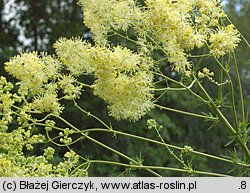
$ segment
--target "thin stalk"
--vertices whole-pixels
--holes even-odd
[[[98,117],[94,115],[89,112],[86,111],[79,106],[75,100],[73,100],[74,104],[79,110],[87,115],[87,116],[91,116],[92,117],[98,121],[107,128],[110,129],[110,127],[99,118]]]
[[[137,164],[139,163],[128,156],[112,148],[97,140],[93,138],[82,132],[80,133],[89,140],[109,150],[110,151],[111,151],[124,158],[136,164]],[[50,114],[56,118],[60,119],[63,122],[69,126],[73,129],[79,132],[80,132],[80,130],[70,123],[63,118],[55,114]],[[150,169],[145,169],[145,170],[154,175],[160,177],[161,175]]]
[[[174,112],[187,115],[196,117],[206,119],[214,120],[215,121],[219,119],[214,117],[204,115],[198,114],[193,113],[184,111],[171,108],[163,106],[156,104],[154,104],[155,107],[165,110]]]
[[[183,91],[184,89],[184,91],[188,89],[184,88],[178,88],[167,87],[163,88],[157,88],[159,89],[155,88],[151,90],[158,91],[163,91],[167,90],[174,91]],[[193,87],[193,86],[195,82],[196,81],[192,81],[192,82],[189,86],[185,86],[190,89]]]
[[[212,55],[208,53],[208,54],[194,55],[190,55],[192,54],[188,55],[188,57],[192,58],[196,58],[205,57],[211,56]]]
[[[114,34],[119,36],[123,38],[136,44],[138,44],[138,42],[137,41],[123,35],[113,30],[112,30]]]
[[[65,130],[59,127],[53,126],[52,126],[42,123],[40,123],[36,122],[35,125],[40,126],[46,127],[50,127],[56,130],[62,131],[62,132]]]
[[[236,106],[235,99],[235,95],[233,83],[230,75],[228,71],[229,70],[226,70],[221,62],[215,57],[214,57],[217,62],[221,68],[226,74],[230,84],[230,92],[232,99],[232,107],[234,119],[235,126],[237,129],[238,125],[238,120]]]
[[[238,120],[236,106],[235,99],[235,95],[233,83],[231,77],[229,73],[229,60],[226,66],[226,69],[223,65],[218,59],[219,58],[213,57],[226,74],[227,77],[229,81],[230,85],[230,93],[232,98],[231,102],[233,111],[233,114],[235,126],[237,129],[238,125]],[[207,47],[209,47],[209,46],[206,42]]]
[[[166,57],[164,58],[162,58],[154,62],[154,64],[156,64],[161,63],[159,62],[169,59]]]
[[[99,128],[92,128],[94,129],[79,130],[74,133],[77,134],[75,133],[83,134],[81,133],[98,132],[106,132],[125,136],[137,139],[148,142],[153,143],[157,145],[165,145],[164,143],[151,139],[136,135],[115,130]],[[250,165],[242,164],[244,163],[235,162],[231,160],[220,157],[213,155],[204,153],[197,151],[190,152],[196,155],[203,156],[221,161],[222,161],[240,166],[245,167],[250,167]],[[50,138],[50,137],[47,131],[46,132],[47,136],[49,139],[49,141],[58,146],[64,146],[66,145],[59,144],[54,141],[54,140],[59,138],[59,136],[53,137],[55,138]],[[35,125],[45,127],[49,126],[50,125],[45,124],[36,122],[25,126],[24,128],[29,126],[30,125]],[[171,148],[176,149],[181,151],[183,148],[169,144],[166,145]],[[54,126],[50,126],[51,128],[61,131],[64,131],[64,129]],[[82,139],[83,139],[85,135],[81,138]]]
[[[124,158],[134,163],[134,164],[138,164],[138,162],[137,162],[128,156],[108,146],[104,144],[89,136],[86,136],[86,138],[95,143],[109,150],[110,151],[111,151]],[[147,171],[152,174],[156,176],[160,177],[162,176],[152,170],[147,168],[148,169],[144,169]],[[144,167],[141,165],[138,168]]]
[[[46,131],[46,136],[48,137],[49,141],[50,142],[59,147],[64,147],[64,145],[60,144],[55,142],[54,139],[60,138],[58,136],[52,139],[50,137],[48,131]]]
[[[111,130],[99,128],[94,128],[92,129],[88,129],[81,131],[84,132],[88,133],[91,132],[106,132],[111,133],[117,135],[122,135],[124,136],[133,138],[148,142],[158,145],[160,145],[164,146],[165,144],[159,141],[151,139],[136,135],[115,130]],[[192,151],[191,153],[195,155],[203,156],[206,157],[221,161],[226,162],[232,164],[233,164],[244,167],[250,167],[250,165],[245,164],[237,162],[235,162],[231,160],[224,158],[209,154],[204,153],[197,151]],[[178,150],[183,150],[183,148],[169,144],[166,143],[168,147]]]
[[[195,97],[206,103],[207,103],[207,101],[193,91],[192,91],[190,87],[185,85],[184,84],[173,79],[167,76],[162,73],[156,72],[153,73],[164,78],[167,80],[172,82],[176,84],[177,85],[178,85],[182,88],[184,88],[194,95]]]
[[[102,160],[90,160],[90,163],[99,163],[115,165],[126,167],[138,169],[145,169],[164,170],[180,172],[189,173],[189,172],[188,171],[184,169],[168,167],[154,166],[145,166],[131,165],[118,162],[114,162]],[[190,174],[197,174],[209,176],[228,177],[228,175],[226,175],[218,173],[207,172],[203,171],[196,170],[192,172],[190,172]]]
[[[244,99],[242,90],[242,86],[240,76],[238,67],[235,54],[233,51],[233,55],[235,70],[236,76],[238,84],[239,89],[240,101],[241,107],[242,119],[244,123],[245,121],[245,116],[244,103]]]
[[[85,83],[79,82],[81,81],[76,81],[76,82],[84,87],[90,88],[93,89],[93,85],[89,85]]]
[[[159,89],[155,88],[149,90],[156,91],[184,91],[187,89],[183,88],[175,88],[167,87],[165,88],[157,88]]]
[[[194,170],[187,165],[186,164],[184,161],[185,160],[180,159],[174,152],[174,151],[170,149],[170,148],[161,135],[158,129],[156,127],[155,129],[156,131],[158,136],[163,144],[164,144],[164,147],[169,151],[170,155],[172,155],[181,165],[182,163],[183,168],[191,168],[189,169],[193,171]]]
[[[167,57],[169,55],[156,41],[148,35],[146,36],[157,46],[159,50],[163,51],[163,52]]]
[[[245,144],[239,136],[238,136],[236,131],[229,122],[226,118],[218,108],[209,95],[204,88],[200,83],[201,82],[197,81],[196,82],[198,88],[203,94],[207,99],[208,100],[210,105],[220,120],[226,127],[230,134],[235,137],[235,138],[239,144],[242,150],[246,156],[249,162],[250,162],[250,152],[248,148],[246,142]],[[196,80],[196,78],[193,74],[193,78],[195,78]]]
[[[222,85],[223,81],[224,70],[221,68],[220,67],[219,81],[220,84],[218,88],[218,100],[220,107],[223,99],[223,89],[222,91],[223,87],[223,83]]]
[[[85,167],[86,164],[88,166],[84,169],[87,170],[88,169],[90,165],[89,161],[88,161],[86,162],[85,162],[75,168],[70,174],[71,177],[74,173],[76,173],[77,170],[83,167]],[[85,159],[84,158],[84,160],[85,160]]]

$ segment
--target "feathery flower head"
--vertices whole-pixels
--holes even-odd
[[[63,99],[70,100],[76,99],[80,97],[81,93],[82,86],[78,84],[76,80],[73,76],[69,75],[63,75],[59,78],[58,83],[59,87],[63,90],[61,91],[65,94]]]
[[[110,115],[118,119],[122,119],[137,120],[147,112],[153,108],[153,101],[152,103],[153,94],[149,91],[153,84],[153,76],[150,70],[151,65],[142,60],[140,55],[132,53],[129,49],[120,47],[116,47],[111,50],[110,49],[97,47],[97,51],[95,56],[95,60],[93,60],[95,67],[95,74],[97,78],[93,86],[94,90],[94,93],[103,99],[109,104],[108,107]]]
[[[225,27],[221,27],[214,33],[212,33],[209,39],[210,45],[210,53],[214,56],[218,58],[228,53],[233,52],[233,50],[237,47],[239,42],[240,42],[240,35],[233,25],[231,24]]]
[[[141,10],[136,6],[136,2],[133,0],[80,0],[83,9],[84,17],[84,22],[86,26],[90,27],[92,33],[94,37],[95,42],[102,44],[107,44],[106,37],[108,32],[112,31],[111,29],[117,30],[121,30],[125,31],[131,26],[135,24],[138,19],[140,18]]]
[[[152,101],[153,95],[150,90],[153,84],[153,76],[151,70],[152,65],[151,61],[139,54],[134,53],[130,50],[121,46],[111,47],[107,47],[99,45],[91,46],[86,42],[79,39],[73,39],[69,40],[63,39],[55,45],[58,55],[63,62],[66,63],[68,68],[74,70],[74,74],[81,75],[87,71],[83,69],[91,69],[96,78],[93,86],[94,94],[105,100],[108,104],[109,114],[117,119],[124,119],[137,120],[147,112],[154,107]],[[63,76],[59,83],[60,86],[66,94],[68,94],[75,90],[73,85],[74,79],[70,76]],[[73,45],[77,45],[77,49]],[[73,54],[74,58],[71,60]],[[67,87],[65,82],[67,82]]]
[[[27,91],[28,88],[32,94],[39,94],[43,92],[44,91],[43,86],[47,83],[49,79],[52,79],[56,77],[61,67],[60,62],[48,55],[44,53],[43,52],[41,56],[39,56],[37,52],[33,52],[29,53],[24,52],[24,53],[14,57],[9,61],[5,63],[5,70],[14,77],[18,79],[20,82],[22,89]]]
[[[36,110],[42,113],[51,113],[60,114],[62,112],[63,108],[59,102],[59,99],[58,99],[56,94],[50,93],[44,93],[46,94],[36,96],[31,104],[31,107]]]
[[[77,76],[78,76],[84,73],[88,74],[92,72],[93,72],[93,68],[91,67],[89,63],[90,55],[89,51],[91,47],[91,44],[84,41],[80,38],[68,39],[64,38],[60,38],[54,45],[55,50],[57,55],[72,75]]]

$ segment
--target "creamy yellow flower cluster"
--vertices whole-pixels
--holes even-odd
[[[97,47],[94,51],[95,59],[93,64],[96,65],[95,70],[95,74],[97,78],[94,85],[94,93],[102,98],[109,103],[110,115],[118,119],[127,119],[136,120],[138,119],[147,112],[153,107],[151,100],[153,96],[150,92],[150,88],[152,85],[153,78],[152,74],[149,69],[151,65],[145,64],[141,57],[137,54],[133,54],[131,50],[125,49],[127,48],[116,47],[112,50],[104,48]]]
[[[173,66],[174,70],[182,72],[188,76],[191,66],[190,61],[188,61],[187,52],[195,48],[200,48],[210,43],[210,54],[216,57],[220,57],[229,52],[233,51],[239,42],[237,30],[232,27],[221,28],[220,20],[226,16],[217,0],[179,0],[175,1],[171,0],[145,0],[143,5],[137,1],[129,0],[80,0],[83,8],[84,16],[84,22],[91,30],[97,43],[107,43],[107,34],[122,30],[125,31],[129,28],[134,30],[137,35],[138,45],[141,45],[140,42],[152,41],[156,44],[156,49],[162,49],[167,54],[168,60]],[[225,38],[226,35],[230,38]]]
[[[101,46],[94,46],[90,47],[88,43],[79,39],[60,39],[55,45],[57,55],[61,58],[64,63],[69,64],[68,70],[77,75],[74,69],[81,69],[81,73],[89,74],[91,71],[95,75],[96,79],[93,85],[94,94],[102,98],[109,104],[108,108],[109,108],[110,115],[118,119],[124,119],[137,120],[153,107],[152,99],[153,95],[150,91],[152,86],[153,76],[150,70],[152,66],[146,59],[126,48],[120,47],[120,46],[109,48]],[[79,49],[75,49],[76,46]]]
[[[55,49],[56,47],[56,52],[60,59],[70,72],[71,74],[75,76],[79,76],[83,74],[84,73],[88,74],[92,72],[93,72],[93,67],[91,67],[89,63],[90,59],[90,54],[85,50],[89,50],[91,48],[91,44],[86,42],[84,44],[82,43],[80,38],[76,38],[75,41],[71,41],[64,38],[62,38],[54,44]]]
[[[37,156],[26,156],[23,151],[25,149],[29,151],[32,150],[34,145],[45,142],[47,138],[42,134],[35,134],[34,129],[33,123],[37,120],[31,116],[31,108],[35,108],[35,103],[40,107],[36,110],[42,110],[44,108],[51,108],[52,112],[54,105],[50,103],[54,98],[47,97],[42,98],[43,102],[39,103],[36,99],[30,103],[24,100],[24,95],[12,94],[14,88],[12,84],[8,82],[5,77],[0,77],[0,153],[0,176],[8,177],[51,176],[69,176],[71,175],[70,171],[78,164],[79,157],[75,152],[71,151],[65,153],[64,160],[55,165],[50,162],[53,157],[55,150],[50,147],[44,150],[44,154]],[[86,170],[79,169],[73,176],[86,176],[87,174]],[[47,127],[45,128],[47,131],[56,123],[48,119],[46,122]],[[17,121],[19,126],[12,131],[12,127],[16,125],[14,121]],[[69,130],[65,129],[65,133]],[[16,69],[17,71],[23,69]]]
[[[111,29],[118,30],[126,30],[137,21],[140,16],[141,11],[136,5],[135,0],[118,0],[120,1],[114,0],[80,0],[82,6],[84,11],[84,21],[87,26],[91,26],[91,31],[95,37],[95,41],[102,44],[106,42],[105,38],[106,38],[107,34]]]
[[[32,98],[32,101],[28,103],[21,109],[20,114],[20,119],[24,119],[21,117],[26,117],[26,113],[32,110],[36,110],[42,113],[55,113],[57,114],[62,112],[63,108],[59,102],[59,97],[67,100],[71,100],[79,97],[81,94],[82,85],[80,85],[74,77],[69,74],[63,75],[61,74],[61,70],[63,67],[62,63],[57,59],[43,52],[40,56],[37,52],[32,52],[30,53],[23,53],[13,58],[9,61],[5,63],[5,67],[6,71],[14,77],[18,79],[19,88],[18,92],[22,98],[29,97],[27,98]],[[63,96],[59,96],[58,91],[62,91]],[[5,107],[7,106],[7,102],[2,100]]]
[[[59,101],[52,98],[55,96],[44,96],[36,95],[34,100],[29,103],[23,93],[17,94],[16,93],[12,94],[14,90],[14,86],[7,81],[5,77],[0,77],[0,151],[0,176],[8,177],[51,176],[73,176],[70,172],[77,164],[79,160],[79,156],[73,151],[66,152],[64,156],[64,160],[60,162],[56,165],[51,163],[50,161],[53,157],[55,150],[50,147],[44,150],[44,154],[37,156],[26,156],[23,151],[24,149],[31,151],[36,144],[44,143],[47,140],[43,134],[34,134],[37,132],[34,132],[36,128],[33,124],[37,119],[32,117],[31,109],[39,110],[41,112],[47,112],[48,108],[52,113],[56,104],[57,107],[59,103],[53,104],[52,102]],[[47,127],[44,128],[49,132],[56,122],[51,120],[45,120]],[[88,172],[84,169],[80,169],[75,172],[74,176],[86,176]],[[64,134],[67,135],[72,134],[66,128]],[[22,68],[15,69],[19,72]],[[34,91],[32,86],[29,91]],[[18,126],[14,123],[18,121]],[[35,56],[31,54],[32,59]],[[18,77],[23,80],[22,76]],[[38,92],[42,92],[40,88]],[[45,92],[49,92],[45,88]],[[17,57],[22,59],[22,56]],[[40,96],[41,98],[36,98],[36,97]],[[14,130],[11,129],[15,126]],[[21,63],[17,63],[18,66]],[[33,95],[30,94],[29,97]]]
[[[44,150],[44,154],[39,156],[25,156],[22,150],[26,143],[27,147],[27,142],[25,141],[27,133],[23,130],[19,129],[14,131],[10,133],[0,133],[1,138],[0,147],[2,151],[8,153],[0,153],[0,176],[9,177],[40,177],[44,176],[48,177],[49,176],[53,177],[68,176],[72,176],[70,172],[74,169],[77,164],[79,160],[79,156],[73,151],[66,152],[64,156],[64,160],[55,165],[50,162],[54,155],[55,150],[50,147]],[[89,175],[85,169],[78,169],[73,176],[80,176],[82,177]],[[26,138],[32,140],[36,143],[40,143],[45,140],[39,135],[37,135],[32,138]]]
[[[210,43],[210,53],[216,57],[220,57],[226,54],[234,51],[240,41],[240,36],[232,24],[225,27],[220,27],[217,31],[216,33],[211,34],[209,41]]]
[[[92,74],[96,77],[95,83],[89,87],[94,88],[94,94],[108,102],[109,114],[117,119],[137,120],[147,112],[153,108],[153,72],[152,68],[153,64],[151,57],[153,49],[164,51],[174,70],[179,71],[188,76],[191,70],[191,63],[188,59],[188,53],[195,48],[206,46],[210,49],[210,54],[217,58],[233,51],[240,41],[238,32],[233,25],[221,26],[220,21],[225,15],[221,8],[215,0],[145,0],[143,4],[133,0],[80,0],[84,13],[84,21],[94,35],[95,47],[79,38],[67,39],[62,38],[54,44],[58,58],[43,53],[39,55],[35,52],[22,54],[5,63],[5,70],[19,80],[20,87],[19,92],[21,96],[33,95],[32,102],[28,103],[22,110],[23,114],[20,119],[26,118],[26,112],[32,109],[47,113],[61,113],[63,108],[58,99],[74,100],[81,95],[83,83],[78,82],[77,77]],[[111,33],[115,34],[132,28],[137,38],[133,41],[138,43],[138,52],[133,52],[125,47],[109,45],[107,34]],[[68,70],[68,74],[62,73],[65,68]]]
[[[12,95],[10,91],[13,89],[13,85],[9,82],[7,82],[6,78],[1,76],[0,79],[0,132],[2,131],[6,131],[8,127],[7,125],[11,123],[13,118],[12,117],[13,112],[11,108],[12,108],[12,106],[15,102],[20,101],[20,99],[16,94]]]
[[[153,96],[151,89],[153,80],[153,76],[150,69],[152,66],[150,61],[138,54],[133,53],[131,50],[119,46],[111,48],[103,46],[92,46],[88,43],[78,38],[74,39],[65,39],[61,38],[55,45],[57,55],[60,59],[44,54],[40,55],[36,52],[28,53],[23,53],[13,58],[8,62],[5,63],[5,70],[19,80],[19,95],[24,98],[28,96],[33,99],[24,105],[20,111],[18,118],[19,122],[23,124],[30,120],[29,113],[33,110],[43,113],[54,113],[58,114],[62,112],[63,108],[60,103],[60,99],[72,100],[77,98],[81,95],[83,83],[78,82],[76,78],[83,74],[94,74],[96,79],[93,85],[91,86],[94,90],[94,94],[105,100],[108,104],[109,114],[117,119],[122,119],[137,120],[147,112],[153,108],[153,104],[152,100]],[[0,99],[4,102],[4,108],[11,108],[15,101],[12,100],[6,101],[8,96],[3,95]],[[61,69],[69,70],[69,74],[63,74]],[[61,92],[64,95],[60,96]]]
[[[24,92],[21,94],[27,95],[28,91],[28,90],[33,94],[40,94],[44,92],[43,86],[51,79],[57,77],[60,69],[61,65],[57,60],[53,58],[49,55],[47,55],[44,53],[40,56],[39,57],[37,52],[33,52],[29,53],[22,53],[22,54],[12,58],[10,61],[5,63],[5,70],[20,81],[20,89]]]

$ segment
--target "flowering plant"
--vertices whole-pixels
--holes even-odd
[[[54,45],[56,55],[34,52],[24,52],[5,63],[5,70],[18,81],[14,84],[9,82],[2,76],[0,82],[0,145],[0,176],[87,176],[89,167],[94,163],[103,163],[117,165],[125,168],[126,172],[136,169],[142,169],[156,176],[161,176],[161,171],[170,170],[195,175],[227,176],[226,174],[204,171],[194,168],[190,160],[184,160],[184,154],[193,154],[228,163],[240,168],[248,175],[250,161],[248,115],[245,111],[244,103],[239,72],[234,52],[241,39],[241,34],[230,21],[222,9],[220,3],[216,0],[146,0],[142,2],[133,0],[80,0],[84,16],[84,24],[89,27],[94,39],[94,44],[80,38],[61,38]],[[180,147],[166,143],[161,133],[164,128],[154,119],[147,119],[148,132],[155,131],[159,139],[152,139],[120,131],[107,124],[99,118],[81,107],[78,102],[85,89],[93,90],[94,95],[106,101],[109,115],[117,120],[138,121],[150,111],[155,108],[195,117],[212,122],[212,126],[222,123],[232,139],[231,143],[238,149],[232,157],[228,158],[199,152],[187,145]],[[166,166],[144,166],[142,158],[135,159],[92,137],[91,133],[96,131],[126,136],[165,147],[167,152],[180,164],[178,168]],[[209,113],[194,113],[164,106],[159,103],[160,98],[168,91],[183,92],[195,98],[208,107]],[[79,155],[73,146],[83,140],[89,140],[123,158],[128,161],[123,163],[110,160],[92,160]],[[69,118],[64,117],[65,108],[62,104],[64,100],[71,101],[79,111],[101,122],[104,128],[79,129],[71,123]],[[67,149],[62,161],[52,165],[55,149],[51,147],[46,148],[41,156],[28,155],[23,151],[30,151],[39,143],[53,144]],[[224,96],[222,91],[229,87],[232,110],[233,120],[229,120],[223,111]],[[240,105],[240,114],[237,108],[235,98],[235,91],[230,72],[233,64],[239,89]],[[119,37],[134,44],[136,49],[132,50],[124,45],[114,45],[109,39],[115,36]],[[203,58],[210,58],[218,67],[219,71],[212,71],[209,66],[202,66]],[[203,83],[207,81],[216,87],[217,96],[212,95]],[[170,66],[173,75],[168,75],[162,68]],[[87,76],[93,77],[94,81],[90,85],[84,81]],[[155,57],[155,52],[161,53],[160,60]],[[52,132],[57,133],[54,137],[50,137]]]

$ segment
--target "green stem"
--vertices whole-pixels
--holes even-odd
[[[148,35],[147,36],[158,48],[160,50],[167,56],[169,56],[169,55],[163,48],[163,47],[158,44],[153,38]]]
[[[93,85],[89,85],[85,83],[83,83],[79,81],[76,80],[76,82],[84,87],[90,88],[93,89]]]
[[[116,135],[121,135],[137,139],[144,141],[145,141],[156,144],[157,145],[162,145],[164,146],[166,144],[162,143],[162,142],[147,138],[141,136],[135,135],[129,133],[125,133],[120,131],[114,130],[110,130],[99,128],[94,128],[92,129],[88,129],[81,131],[84,132],[105,132],[112,133]],[[226,162],[232,164],[233,164],[244,167],[249,167],[250,165],[245,164],[237,162],[235,162],[231,160],[216,156],[209,154],[204,153],[197,151],[193,151],[190,153],[197,155],[206,157],[221,161]],[[169,144],[166,143],[168,147],[179,150],[183,150],[183,148]]]
[[[118,162],[107,161],[103,160],[90,160],[91,163],[98,163],[109,164],[121,166],[126,167],[138,169],[143,169],[148,170],[146,169],[161,170],[165,170],[179,172],[189,173],[189,172],[187,170],[183,169],[169,167],[151,166],[147,166],[131,165]],[[227,175],[216,173],[202,171],[196,170],[192,172],[191,171],[190,174],[197,174],[209,176],[213,176],[224,177],[229,176]]]
[[[187,89],[183,88],[175,88],[168,87],[164,88],[154,88],[149,90],[156,91],[184,91]]]
[[[107,149],[112,152],[113,152],[122,157],[134,163],[134,164],[138,164],[138,162],[137,162],[128,156],[108,146],[98,141],[91,137],[87,136],[86,138],[95,143]],[[161,175],[159,175],[159,174],[155,172],[150,169],[144,169],[147,171],[152,174],[156,176],[161,177]],[[143,167],[142,164],[139,168]]]
[[[223,89],[223,83],[222,85],[223,81],[223,76],[224,72],[222,68],[220,68],[220,72],[219,81],[220,84],[218,88],[218,105],[221,106],[223,98],[223,92],[222,87]]]
[[[163,58],[162,58],[154,62],[154,64],[159,64],[160,62],[168,59],[167,57]]]
[[[107,149],[112,152],[113,152],[122,157],[134,163],[134,164],[138,164],[139,163],[128,156],[108,146],[99,141],[98,141],[95,139],[89,136],[83,132],[82,132],[77,128],[63,118],[55,114],[50,114],[53,116],[59,119],[63,122],[69,126],[73,129],[79,132],[81,132],[81,134],[89,140]],[[145,170],[154,175],[160,177],[161,175],[150,169],[145,169]]]
[[[226,118],[218,108],[209,95],[200,83],[201,82],[197,81],[196,82],[198,88],[203,94],[207,99],[208,100],[210,105],[222,123],[224,124],[231,135],[231,136],[235,137],[237,141],[242,149],[248,160],[250,163],[250,152],[248,148],[246,142],[245,144],[239,136],[238,136],[236,131],[228,121]],[[193,78],[195,78],[196,80],[196,78],[193,74]]]
[[[86,111],[79,106],[75,100],[73,100],[74,104],[79,110],[87,115],[87,116],[91,116],[92,117],[98,121],[107,128],[110,129],[110,127],[99,118],[98,117],[94,115],[89,112]]]
[[[165,75],[161,72],[155,72],[153,73],[164,78],[168,81],[172,82],[177,85],[178,85],[182,88],[184,88],[194,95],[195,97],[206,103],[207,103],[207,101],[193,91],[192,90],[189,86],[184,85],[184,84],[173,79]]]
[[[234,63],[236,76],[238,83],[239,90],[240,100],[241,107],[242,119],[244,123],[245,121],[245,115],[244,104],[244,100],[243,96],[242,87],[240,76],[238,67],[236,59],[235,53],[233,52]]]
[[[164,143],[151,139],[140,136],[115,130],[99,128],[92,128],[94,129],[79,130],[74,133],[77,134],[75,133],[83,134],[81,133],[98,132],[105,132],[112,133],[115,135],[121,135],[145,141],[156,144],[157,145],[165,145]],[[237,162],[227,159],[213,155],[204,153],[197,151],[193,151],[190,153],[197,155],[206,157],[221,161],[227,162],[228,163],[237,165],[242,167],[246,167],[249,168],[250,166],[250,165],[245,164]],[[47,131],[46,132],[47,136],[49,139],[49,141],[58,146],[64,146],[66,145],[59,144],[54,141],[56,139],[60,137],[58,136],[55,137],[51,139]],[[166,144],[168,147],[179,150],[183,150],[183,148],[169,144]],[[45,124],[36,122],[35,125],[45,127],[49,126],[50,125]],[[50,126],[51,128],[61,131],[64,131],[64,129],[54,126]],[[30,126],[28,125],[24,126],[26,127]],[[83,139],[85,135],[81,138],[82,139]],[[33,122],[32,125],[34,124]]]
[[[112,30],[114,34],[119,36],[127,40],[136,44],[138,44],[138,42],[137,41],[123,35],[113,30]]]
[[[77,170],[79,170],[80,168],[85,167],[85,170],[88,170],[89,167],[90,165],[90,162],[89,161],[85,162],[76,167],[70,174],[71,177]],[[85,160],[85,159],[84,159]],[[86,165],[87,165],[87,166]],[[85,166],[86,166],[86,167]]]
[[[164,145],[167,150],[169,151],[170,155],[172,155],[181,165],[182,163],[183,168],[188,168],[193,171],[193,169],[189,167],[189,166],[185,164],[185,162],[176,155],[173,150],[170,149],[168,145],[163,138],[160,133],[158,129],[155,127],[155,129],[157,133],[157,134],[161,141]]]
[[[211,54],[207,54],[195,55],[190,55],[192,54],[188,55],[188,57],[192,58],[196,58],[205,57],[211,56]]]
[[[169,87],[161,88],[154,88],[151,90],[156,91],[164,91],[168,90],[173,91],[184,91],[188,89],[184,88],[174,88],[167,86]],[[192,82],[189,86],[185,86],[190,89],[193,87],[193,86],[195,82],[196,81],[192,81]]]
[[[163,106],[156,104],[154,104],[155,107],[165,110],[174,112],[187,115],[196,117],[206,119],[214,120],[214,121],[218,120],[218,118],[207,116],[199,114],[197,114],[189,112],[184,111],[171,108]]]
[[[238,120],[235,100],[235,95],[233,83],[230,75],[228,71],[229,70],[226,70],[221,62],[215,57],[214,57],[217,62],[221,68],[226,74],[230,84],[230,91],[232,99],[232,103],[231,101],[233,112],[234,119],[235,125],[235,127],[238,127]]]

